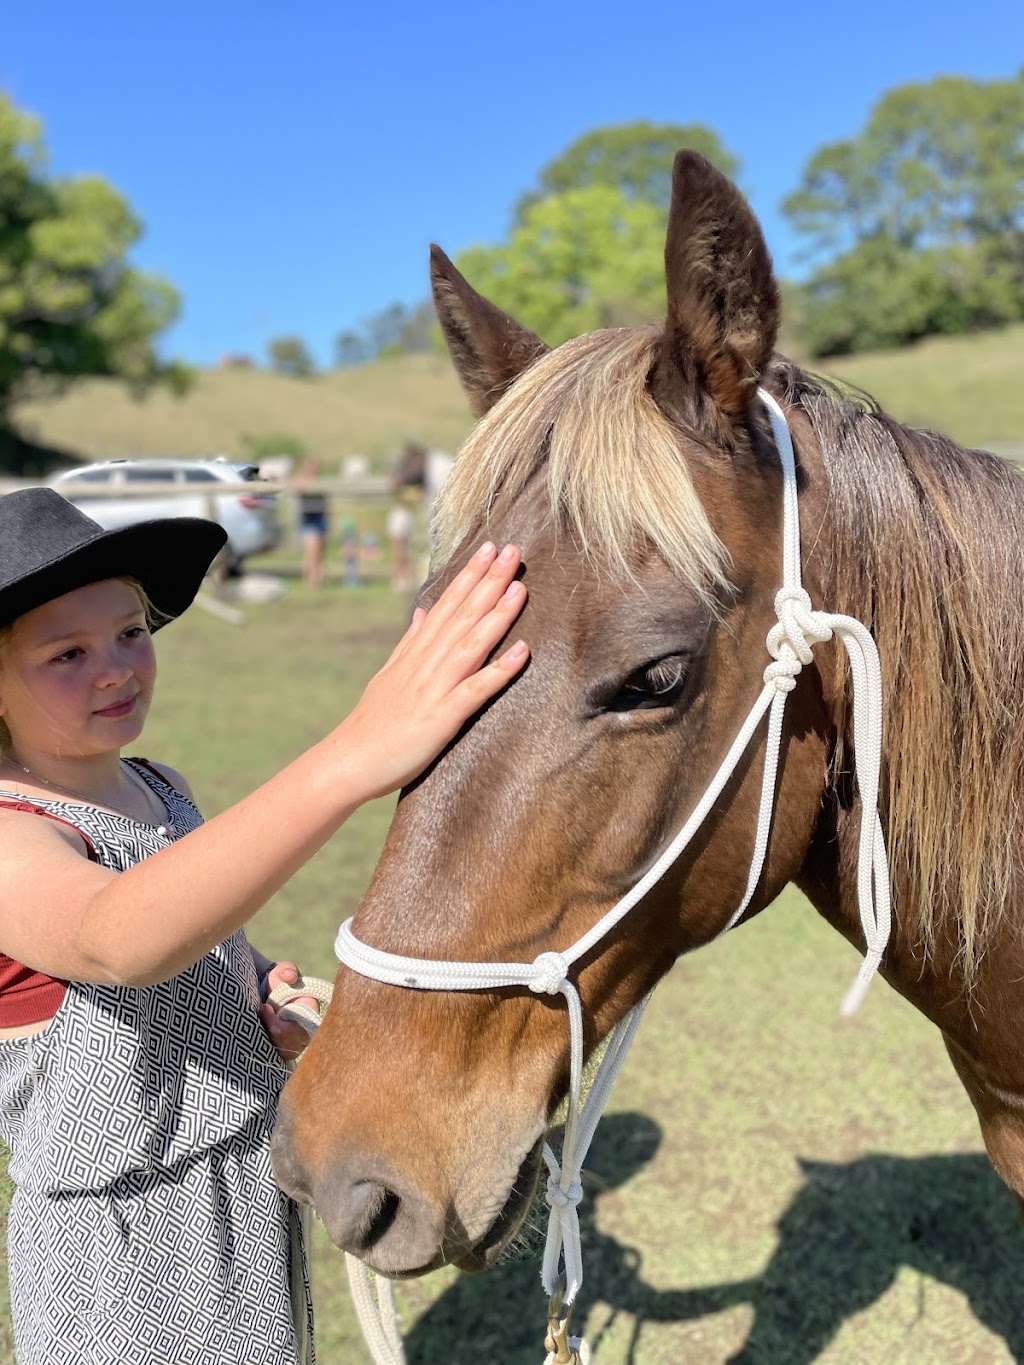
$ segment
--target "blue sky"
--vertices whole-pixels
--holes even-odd
[[[412,303],[427,295],[427,245],[435,239],[453,256],[470,244],[503,238],[512,206],[546,162],[594,126],[635,120],[708,124],[742,162],[741,181],[760,217],[780,271],[792,270],[794,246],[778,204],[798,182],[807,157],[823,143],[858,132],[874,100],[892,86],[950,73],[985,79],[1012,77],[1024,62],[1024,20],[1019,0],[916,3],[784,3],[556,3],[326,3],[322,0],[183,0],[160,6],[124,0],[88,5],[78,0],[0,4],[0,89],[43,119],[55,173],[97,172],[117,185],[147,226],[133,259],[171,279],[183,294],[182,316],[163,344],[163,351],[205,365],[229,350],[263,358],[268,338],[297,331],[325,364],[336,333],[395,300]]]

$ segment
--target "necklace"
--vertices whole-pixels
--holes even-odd
[[[59,785],[20,762],[13,753],[8,753],[10,762],[35,781],[43,784],[60,795],[70,796],[90,806],[103,806],[126,818],[141,824],[150,824],[153,822],[139,820],[114,806],[106,803],[98,802],[94,796],[76,790],[64,784]],[[149,786],[137,775],[130,765],[125,765],[136,787],[142,788],[151,809],[159,799]],[[173,825],[166,818],[154,827],[158,835],[164,836],[175,831]],[[166,811],[161,802],[161,815],[166,816]]]

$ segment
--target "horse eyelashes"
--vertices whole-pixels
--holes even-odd
[[[645,665],[630,675],[610,702],[607,709],[615,711],[639,709],[651,709],[671,705],[678,697],[686,684],[688,659],[684,656],[676,655],[661,658]]]

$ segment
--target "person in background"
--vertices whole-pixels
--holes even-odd
[[[324,491],[316,486],[321,476],[320,466],[316,457],[307,457],[294,481],[294,486],[297,491],[299,526],[303,552],[302,565],[303,582],[307,588],[318,589],[323,586],[325,574],[324,553],[328,529],[328,497]]]
[[[361,586],[360,565],[360,544],[356,524],[349,519],[342,523],[340,539],[343,581],[346,587],[357,588]]]
[[[391,550],[391,586],[397,592],[408,592],[412,586],[412,569],[411,540],[414,520],[412,508],[404,497],[397,497],[387,513],[386,530]]]
[[[391,547],[392,588],[399,592],[408,592],[413,586],[412,538],[415,527],[415,509],[422,504],[426,482],[427,464],[427,452],[422,446],[409,442],[404,449],[394,482],[394,499],[387,515],[386,531]]]

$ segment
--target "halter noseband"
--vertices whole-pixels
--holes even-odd
[[[564,1303],[571,1306],[582,1283],[583,1273],[577,1206],[582,1195],[581,1168],[609,1094],[649,998],[634,1006],[613,1030],[585,1103],[581,1105],[583,1058],[583,1024],[580,997],[568,974],[576,963],[596,946],[650,890],[682,853],[711,810],[768,711],[769,719],[760,803],[750,870],[743,898],[720,933],[733,927],[749,906],[765,864],[774,805],[786,699],[802,667],[812,661],[812,645],[838,636],[847,652],[852,677],[854,746],[861,811],[856,896],[867,952],[841,1010],[848,1015],[858,1008],[881,962],[889,936],[891,921],[890,885],[883,834],[877,811],[881,755],[882,683],[877,651],[868,629],[851,617],[815,611],[801,582],[799,514],[793,446],[785,417],[771,394],[757,390],[770,418],[783,475],[783,585],[775,597],[776,622],[767,635],[767,649],[773,661],[765,668],[761,692],[715,776],[680,831],[643,878],[584,935],[562,952],[544,951],[531,964],[437,961],[384,952],[363,943],[353,934],[351,918],[341,925],[334,948],[340,961],[362,975],[387,984],[422,990],[467,991],[516,986],[566,998],[570,1029],[570,1082],[561,1163],[546,1143],[542,1151],[549,1171],[547,1194],[550,1216],[541,1277],[549,1296],[560,1290],[560,1258],[564,1260]]]

